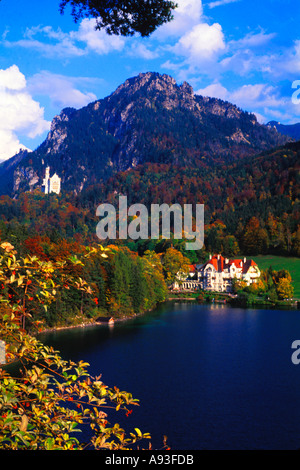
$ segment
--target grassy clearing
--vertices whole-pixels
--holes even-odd
[[[293,257],[293,258],[270,255],[263,256],[262,255],[251,257],[257,264],[262,271],[272,266],[272,268],[276,270],[287,269],[290,273],[292,277],[294,290],[294,297],[300,300],[300,258]]]

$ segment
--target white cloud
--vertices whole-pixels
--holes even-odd
[[[0,159],[6,159],[12,156],[22,148],[27,148],[20,143],[18,135],[23,134],[30,138],[34,138],[49,129],[49,124],[44,118],[44,110],[40,107],[39,103],[33,100],[26,87],[26,79],[17,66],[13,65],[7,69],[0,71]]]
[[[91,50],[101,55],[106,54],[113,51],[120,51],[124,48],[125,42],[124,37],[113,35],[109,35],[103,30],[95,30],[96,21],[93,19],[84,18],[80,24],[78,32],[72,32],[72,38],[78,41],[86,42],[87,49]]]
[[[125,55],[150,60],[157,58],[164,53],[173,54],[175,59],[179,57],[185,59],[187,67],[192,62],[193,66],[197,60],[210,60],[220,51],[224,50],[225,44],[221,25],[217,23],[209,25],[203,15],[203,9],[202,0],[178,0],[178,6],[174,12],[174,20],[161,26],[151,37],[151,41],[145,43],[145,39],[135,38],[125,38],[121,36],[109,35],[103,30],[95,30],[96,20],[85,18],[80,22],[77,30],[65,32],[59,28],[55,29],[51,26],[37,26],[26,29],[22,39],[15,41],[9,41],[9,33],[3,37],[3,44],[7,47],[20,47],[35,50],[42,55],[52,58],[67,58],[84,56],[92,52],[99,55],[106,55],[110,53],[124,51]],[[160,41],[158,47],[156,41]]]
[[[0,161],[6,160],[7,159],[13,156],[21,150],[30,150],[22,144],[20,142],[16,135],[12,132],[7,130],[2,130],[0,127]]]
[[[288,74],[295,77],[295,74],[300,74],[300,40],[295,40],[293,46],[287,50],[282,53],[281,58],[277,57],[277,62],[274,61],[274,73],[277,75],[285,74],[284,75]]]
[[[230,52],[232,53],[220,61],[220,71],[233,73],[239,76],[247,76],[254,72],[268,72],[270,66],[269,61],[270,57],[266,58],[254,53],[250,48],[244,48],[241,49],[234,53],[231,48]]]
[[[227,47],[226,55],[219,63],[220,67],[219,69],[220,73],[229,72],[241,76],[245,76],[261,74],[265,77],[271,78],[273,83],[280,82],[280,80],[294,80],[300,73],[300,39],[295,40],[290,46],[283,46],[275,48],[272,39],[276,37],[276,33],[267,33],[261,31],[258,33],[251,32],[241,39],[228,42]]]
[[[199,95],[221,99],[225,101],[228,101],[229,95],[229,93],[227,89],[222,85],[218,82],[215,83],[211,84],[206,87],[202,89],[198,89],[198,90],[194,92]]]
[[[220,24],[216,23],[210,26],[206,23],[200,23],[192,28],[189,32],[182,36],[173,49],[173,51],[178,55],[186,56],[191,62],[212,58],[217,53],[225,49],[224,35]]]
[[[6,90],[17,91],[24,89],[26,85],[26,80],[24,75],[20,73],[19,73],[18,66],[14,65],[7,69],[1,69],[0,72],[0,91]]]
[[[269,85],[263,84],[257,84],[253,85],[244,85],[237,90],[231,93],[231,99],[241,107],[245,109],[253,109],[253,107],[266,108],[282,107],[286,105],[285,101],[280,97],[279,92],[275,87]]]
[[[244,85],[231,92],[218,82],[216,82],[202,89],[197,90],[197,94],[204,96],[219,98],[225,101],[228,101],[249,112],[255,113],[260,121],[264,119],[264,115],[274,115],[276,109],[278,113],[277,117],[285,115],[286,118],[289,105],[289,100],[280,96],[279,90],[275,87],[265,84]],[[291,118],[291,114],[289,114],[289,118]]]
[[[259,122],[264,123],[273,119],[279,121],[289,123],[294,123],[299,122],[300,108],[300,104],[294,105],[290,96],[282,96],[278,87],[267,84],[250,84],[244,85],[231,92],[219,82],[215,82],[205,87],[194,92],[203,96],[207,96],[221,99],[232,103],[244,110],[255,114]]]
[[[210,2],[208,5],[209,8],[211,9],[216,7],[233,3],[239,2],[241,0],[215,0],[217,1]]]
[[[186,33],[194,26],[199,23],[202,19],[203,11],[202,0],[177,0],[178,7],[175,10],[173,15],[174,19],[170,22],[165,24],[158,28],[156,32],[152,36],[153,38],[164,39],[172,37],[178,37]]]
[[[268,34],[263,30],[262,30],[258,33],[252,32],[247,34],[246,36],[240,39],[233,41],[232,40],[229,44],[232,49],[243,50],[247,47],[247,48],[252,47],[250,48],[260,47],[267,44],[268,43],[275,37],[276,37],[276,33],[268,33]]]
[[[38,52],[42,55],[51,58],[60,58],[73,57],[77,56],[79,57],[85,55],[85,51],[75,46],[73,42],[68,39],[54,44],[44,43],[46,42],[30,39],[24,39],[14,42],[10,42],[6,41],[5,44],[9,47],[13,47],[18,46],[27,49],[34,50]]]
[[[3,43],[6,47],[20,47],[35,50],[45,56],[53,58],[58,58],[79,57],[87,54],[92,51],[100,55],[107,54],[113,51],[121,51],[125,44],[125,38],[114,35],[109,35],[103,30],[95,30],[96,20],[85,18],[81,22],[77,31],[63,32],[59,27],[56,31],[52,26],[39,26],[28,28],[25,33],[23,39],[16,41],[10,41],[4,38]]]
[[[149,49],[145,44],[137,41],[133,42],[130,48],[127,53],[128,56],[136,58],[140,58],[148,60],[152,60],[158,58],[160,54],[159,53],[158,49],[154,50]]]
[[[169,56],[163,67],[176,71],[177,74],[182,74],[184,68],[187,75],[202,67],[203,63],[209,61],[211,64],[216,61],[217,57],[220,52],[225,50],[225,38],[222,30],[222,26],[218,23],[208,24],[206,19],[203,14],[203,6],[201,0],[178,0],[178,7],[174,13],[174,20],[158,28],[157,32],[153,34],[153,38],[159,39],[163,45],[160,49],[167,52]],[[179,58],[180,62],[175,61]]]
[[[71,33],[65,33],[59,29],[55,30],[50,26],[40,27],[42,26],[36,26],[38,27],[27,28],[23,39],[16,41],[10,41],[6,38],[2,43],[7,47],[21,47],[27,49],[35,50],[46,57],[55,58],[82,56],[86,53],[84,49],[77,47]]]
[[[34,95],[45,95],[49,97],[54,107],[60,108],[71,107],[80,108],[97,99],[97,97],[94,93],[87,91],[83,92],[77,87],[84,88],[90,86],[94,80],[87,77],[69,77],[58,74],[51,73],[48,71],[43,71],[36,74],[28,80],[28,90]]]

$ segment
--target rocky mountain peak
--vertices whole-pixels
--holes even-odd
[[[121,98],[121,102],[125,101],[127,106],[131,102],[138,100],[139,101],[143,101],[145,105],[149,107],[159,105],[169,110],[179,106],[186,106],[190,107],[194,97],[194,93],[192,87],[186,82],[179,86],[174,78],[166,74],[161,74],[154,72],[148,72],[146,73],[141,73],[137,76],[127,80],[121,85],[117,89],[108,99],[108,101],[114,101]]]
[[[84,187],[95,184],[120,171],[126,171],[140,164],[149,163],[165,163],[185,167],[205,167],[242,158],[285,143],[288,140],[273,129],[259,124],[253,115],[243,111],[233,104],[214,98],[205,97],[195,94],[191,85],[186,82],[179,84],[170,75],[147,71],[127,80],[106,98],[93,102],[81,109],[65,108],[53,119],[49,133],[45,141],[32,153],[13,163],[9,169],[6,165],[0,166],[0,186],[8,181],[8,172],[11,187],[20,192],[27,187],[33,188],[35,184],[40,184],[44,173],[45,165],[49,165],[62,179],[64,190],[81,191]],[[14,168],[16,172],[13,178]]]
[[[148,72],[144,73],[141,73],[135,77],[128,79],[121,85],[117,89],[114,94],[122,93],[126,88],[126,90],[130,89],[130,93],[134,94],[138,91],[146,87],[149,90],[155,90],[160,91],[169,90],[173,87],[177,87],[176,80],[172,77],[166,74],[161,74],[154,72]]]
[[[194,91],[191,85],[185,81],[184,81],[180,87],[183,92],[189,94],[193,96],[194,95]]]
[[[71,116],[76,110],[75,108],[67,107],[69,108],[64,108],[60,113],[60,114],[54,117],[51,123],[50,132],[54,130],[57,126],[64,122],[68,122]]]

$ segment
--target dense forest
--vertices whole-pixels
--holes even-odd
[[[226,256],[267,254],[268,253],[289,256],[300,256],[299,193],[299,165],[300,143],[290,143],[275,150],[262,153],[257,156],[225,165],[217,165],[210,169],[182,167],[169,164],[147,163],[117,174],[106,181],[89,187],[77,195],[72,192],[68,193],[44,195],[40,190],[21,193],[18,198],[0,196],[0,232],[2,240],[7,240],[14,244],[23,255],[29,251],[33,254],[46,250],[49,243],[59,243],[62,247],[64,241],[70,241],[85,245],[97,244],[96,227],[99,220],[96,216],[96,207],[106,201],[117,207],[119,195],[128,195],[128,205],[139,202],[149,207],[153,203],[205,204],[205,244],[202,250],[186,252],[191,262],[204,261],[210,252],[221,253]],[[185,251],[185,245],[182,240],[141,240],[133,241],[129,239],[124,241],[114,240],[115,245],[125,244],[133,251],[142,254],[149,249],[161,253],[172,245],[181,251]]]
[[[230,257],[239,253],[249,254],[272,253],[299,256],[299,161],[300,143],[293,143],[272,151],[261,154],[257,157],[221,166],[216,166],[210,170],[154,164],[146,164],[130,171],[121,173],[104,184],[90,188],[80,195],[80,207],[91,207],[99,201],[106,200],[117,205],[119,193],[128,195],[128,204],[139,202],[149,207],[153,203],[205,204],[205,249],[210,252],[220,252]]]

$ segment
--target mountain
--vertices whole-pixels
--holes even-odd
[[[276,129],[280,134],[288,136],[296,140],[300,140],[300,123],[298,123],[291,125],[285,125],[275,121],[271,121],[266,125],[270,128]]]
[[[11,158],[0,163],[0,194],[11,194],[15,185],[15,181],[18,170],[19,165],[23,169],[24,173],[23,178],[27,178],[28,180],[32,180],[36,183],[39,180],[33,180],[33,173],[33,169],[28,167],[27,173],[26,171],[26,167],[22,167],[22,163],[25,159],[29,152],[25,150],[21,150],[21,151]]]
[[[84,188],[106,180],[113,175],[147,162],[174,165],[180,167],[211,168],[224,163],[228,163],[281,145],[292,139],[278,133],[276,129],[259,124],[254,115],[243,111],[232,104],[218,99],[195,95],[191,86],[185,82],[179,86],[171,76],[148,72],[129,79],[108,97],[94,102],[81,109],[65,108],[53,119],[49,133],[45,141],[33,152],[22,152],[0,165],[0,194],[16,195],[21,192],[41,186],[47,164],[61,177],[63,191],[74,191],[79,194]]]

